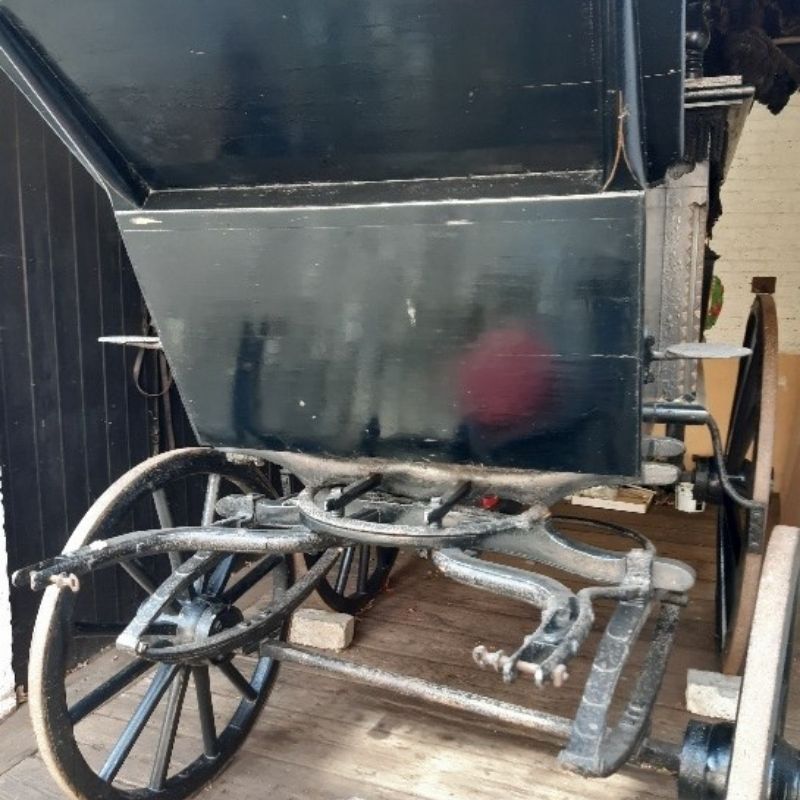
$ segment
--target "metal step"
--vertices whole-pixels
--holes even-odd
[[[720,343],[694,342],[686,342],[668,346],[664,351],[652,353],[655,360],[665,360],[688,359],[694,360],[705,359],[728,359],[743,358],[751,355],[751,349],[742,346]]]

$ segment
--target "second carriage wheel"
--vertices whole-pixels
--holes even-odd
[[[247,655],[232,654],[212,660],[195,659],[184,663],[157,663],[115,650],[112,644],[142,604],[179,565],[184,554],[164,553],[128,560],[82,577],[78,594],[53,585],[45,591],[34,631],[30,660],[29,695],[32,722],[41,756],[62,789],[75,800],[179,800],[198,791],[222,771],[250,731],[271,690],[279,664],[255,649]],[[231,463],[222,452],[206,448],[190,448],[157,455],[122,476],[91,507],[67,543],[67,552],[131,530],[214,524],[216,500],[227,493],[248,492],[277,495],[263,472],[251,464]],[[293,580],[292,556],[221,554],[188,588],[168,601],[155,623],[168,635],[179,635],[189,643],[238,623],[287,590]],[[111,647],[70,676],[70,667],[86,656],[89,642]]]
[[[772,295],[758,294],[753,302],[743,343],[752,353],[740,362],[725,450],[725,465],[740,494],[761,504],[766,512],[760,515],[742,506],[723,492],[718,509],[717,526],[717,571],[716,600],[717,632],[724,672],[737,675],[742,671],[754,612],[768,527],[775,428],[778,366],[778,333],[775,303]]]
[[[735,724],[727,721],[690,721],[681,753],[678,780],[678,796],[683,800],[798,800],[800,796],[800,751],[796,747],[796,725],[790,710],[796,661],[794,642],[797,618],[798,588],[800,581],[800,528],[779,525],[773,528],[766,549],[752,622],[752,628],[740,690]]]
[[[793,655],[800,573],[800,529],[778,525],[773,531],[768,545],[754,611],[753,626],[741,688],[725,800],[749,800],[753,798],[779,798],[786,800],[800,796],[800,753],[786,740],[790,682],[792,678]]]
[[[345,549],[337,567],[317,585],[317,591],[322,600],[333,610],[354,615],[362,610],[384,589],[390,572],[398,554],[397,548],[358,544]],[[319,557],[319,554],[305,554],[306,567],[311,567]]]
[[[317,593],[326,605],[333,610],[341,613],[356,614],[363,610],[385,587],[390,573],[399,552],[397,548],[366,545],[354,545],[345,549],[337,567],[319,582],[316,588]],[[294,476],[290,476],[290,488],[293,493],[303,490],[303,484]],[[306,567],[310,569],[322,554],[306,554],[304,556]]]

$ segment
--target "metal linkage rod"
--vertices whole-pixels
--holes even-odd
[[[327,512],[341,511],[350,503],[378,486],[381,482],[382,477],[379,473],[375,473],[368,476],[347,486],[336,494],[332,494],[325,501],[324,507]]]
[[[439,525],[449,511],[470,493],[472,486],[471,481],[464,481],[458,485],[455,489],[442,498],[429,510],[425,514],[425,522],[429,525]]]
[[[503,564],[485,561],[453,547],[431,552],[431,561],[443,575],[459,583],[489,591],[495,594],[529,603],[540,609],[567,604],[574,595],[568,588],[558,581],[547,576]]]
[[[570,719],[442,685],[430,681],[353,663],[345,660],[315,653],[278,642],[265,642],[261,647],[261,653],[278,660],[290,662],[344,676],[357,682],[396,692],[402,696],[435,703],[451,708],[466,711],[495,720],[564,738],[568,737],[572,723]]]
[[[134,532],[105,540],[98,540],[87,546],[17,571],[12,576],[12,583],[19,588],[28,585],[34,591],[43,590],[51,583],[51,579],[65,573],[79,576],[129,558],[148,556],[168,552],[195,551],[209,551],[225,553],[288,553],[300,551],[319,551],[332,546],[332,539],[312,532],[303,526],[270,530],[207,526],[176,528]]]
[[[317,669],[407,697],[470,713],[496,721],[565,739],[570,735],[573,724],[571,719],[410,676],[396,673],[313,652],[281,642],[270,641],[262,643],[260,653],[277,660]],[[646,738],[632,756],[631,764],[678,774],[680,745]]]
[[[706,425],[710,414],[704,406],[695,403],[675,402],[656,402],[644,404],[642,408],[642,420],[646,423],[661,423],[668,424],[673,423],[687,425]]]

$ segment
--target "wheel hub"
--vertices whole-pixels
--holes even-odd
[[[687,729],[680,760],[678,787],[680,800],[725,800],[728,790],[728,777],[735,734],[735,726],[731,723],[709,723],[692,720]],[[767,792],[765,796],[768,800],[798,800],[800,796],[800,753],[779,737],[774,745],[770,762]]]
[[[214,601],[201,595],[199,595],[183,605],[177,619],[176,642],[201,644],[211,636],[217,634],[242,622],[243,616],[238,608]]]

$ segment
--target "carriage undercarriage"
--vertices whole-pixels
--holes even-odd
[[[754,93],[736,74],[703,78],[708,3],[571,0],[555,4],[369,0],[304,4],[301,13],[280,3],[222,3],[199,12],[189,0],[163,5],[161,22],[140,3],[116,4],[108,15],[93,5],[0,0],[0,65],[107,194],[159,337],[121,337],[118,343],[163,349],[201,447],[163,452],[123,475],[92,506],[59,556],[15,572],[14,584],[44,593],[32,643],[29,688],[33,724],[43,759],[68,796],[85,800],[187,798],[218,776],[250,733],[286,661],[561,739],[560,766],[599,779],[630,763],[676,775],[679,797],[689,800],[800,798],[800,755],[784,737],[794,609],[800,568],[800,530],[773,525],[770,502],[777,380],[777,319],[772,296],[759,288],[741,348],[702,343],[714,261],[705,250],[724,173]],[[530,622],[507,653],[487,630],[462,657],[506,682],[559,692],[579,655],[592,658],[577,710],[567,717],[299,647],[286,641],[291,616],[315,592],[333,609],[360,614],[384,588],[399,549],[416,551],[447,579],[530,608]],[[586,487],[631,483],[670,488],[680,481],[718,508],[716,614],[721,669],[743,675],[737,723],[692,721],[681,742],[654,739],[650,724],[682,609],[692,600],[692,566],[659,555],[650,541],[624,525],[599,525],[617,544],[609,550],[587,544],[572,530],[599,524],[551,514],[554,503]],[[698,394],[696,360],[738,358],[738,379],[726,441]],[[120,665],[79,695],[65,691],[66,673],[99,643],[112,644]],[[87,745],[77,733],[82,722],[120,697],[126,703],[121,735]],[[714,453],[687,472],[682,434],[687,426],[707,427]],[[84,599],[116,588],[106,619],[87,619]],[[235,693],[223,719],[214,709],[211,686],[219,678]],[[186,748],[180,737],[191,704],[199,732]],[[149,753],[136,746],[154,718],[162,720]],[[147,675],[141,696],[125,693]]]
[[[681,798],[800,797],[799,754],[781,737],[792,640],[793,604],[800,568],[800,531],[780,526],[773,531],[758,602],[737,723],[691,722],[682,742],[661,741],[650,736],[650,722],[681,613],[695,580],[691,566],[658,556],[649,540],[625,526],[550,515],[548,505],[592,478],[565,475],[561,484],[550,474],[527,503],[487,496],[486,487],[463,478],[432,498],[401,496],[392,491],[402,480],[356,464],[355,472],[367,473],[346,484],[306,487],[267,460],[284,454],[198,448],[162,453],[124,476],[99,499],[60,556],[15,573],[14,583],[46,592],[34,639],[30,699],[43,755],[67,792],[76,797],[129,797],[130,787],[115,782],[146,724],[161,703],[166,708],[149,781],[135,796],[184,797],[212,778],[238,748],[267,699],[281,662],[296,663],[400,694],[552,736],[564,742],[559,765],[587,777],[607,777],[629,763],[675,775]],[[555,692],[569,679],[570,661],[583,650],[596,621],[595,604],[611,603],[614,609],[595,649],[576,715],[569,718],[289,644],[284,638],[292,614],[315,590],[333,609],[357,612],[373,600],[385,584],[399,548],[413,549],[446,577],[467,586],[531,605],[531,628],[513,652],[494,649],[490,640],[463,655],[508,684],[519,679]],[[76,725],[151,670],[154,679],[99,770],[88,767],[71,733]],[[96,627],[75,620],[76,597],[96,573],[121,568],[144,596],[124,623]],[[66,707],[63,685],[75,637],[112,637],[117,650],[131,659],[124,668]],[[727,474],[727,457],[716,434],[715,478],[725,495],[748,511],[750,535],[766,532],[767,506],[754,501],[751,480]],[[204,752],[176,773],[169,768],[190,678],[196,689]],[[176,526],[167,487],[188,477],[205,483],[201,526]],[[240,695],[240,704],[226,729],[217,730],[211,705],[209,673],[222,675]],[[645,420],[716,425],[702,407],[683,404],[648,405]],[[622,550],[603,550],[559,531],[563,524],[603,529],[621,540]],[[113,536],[136,502],[152,503],[160,527]],[[646,626],[650,637],[633,686],[618,712],[620,679]],[[574,592],[536,566],[578,578],[583,586]],[[233,664],[239,654],[256,664],[250,677]],[[294,560],[303,554],[306,572],[295,579]],[[514,556],[513,566],[491,557]],[[752,623],[739,608],[739,625]],[[734,641],[736,620],[727,620]],[[773,695],[765,716],[764,697]]]

